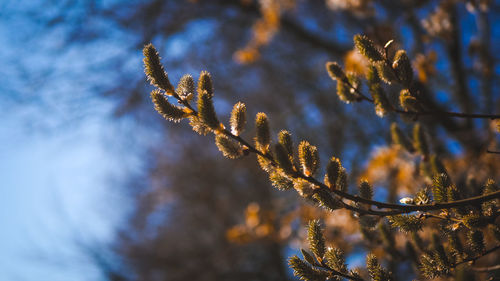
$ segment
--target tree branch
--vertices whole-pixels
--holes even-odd
[[[462,52],[460,42],[460,34],[459,29],[458,16],[456,8],[454,4],[448,6],[449,10],[448,10],[450,17],[452,27],[450,40],[446,44],[448,54],[451,64],[450,69],[455,81],[457,87],[455,91],[455,96],[457,97],[458,101],[462,108],[466,112],[471,112],[473,105],[473,103],[468,92],[467,84],[467,76],[464,70],[462,59]]]
[[[487,267],[473,267],[472,269],[477,272],[487,272],[491,271],[500,270],[500,264],[498,265]]]
[[[301,42],[307,43],[313,46],[321,49],[336,56],[342,56],[351,49],[347,46],[341,45],[335,42],[325,40],[323,36],[316,35],[299,24],[284,15],[280,15],[280,23],[282,27],[301,40]],[[254,14],[259,14],[259,9],[258,4],[254,2],[247,4],[242,4],[238,1],[230,0],[224,0],[220,2],[225,5],[236,6],[244,12],[250,12]]]
[[[467,263],[470,262],[474,262],[482,257],[494,252],[500,249],[500,245],[498,245],[494,247],[477,256],[472,257],[465,259],[462,261],[457,263],[453,266],[451,267],[455,267],[461,264]]]
[[[302,42],[305,42],[317,47],[321,48],[328,52],[338,56],[341,56],[351,49],[347,46],[345,46],[326,40],[324,40],[323,37],[317,36],[312,33],[296,22],[285,16],[281,16],[281,23],[284,28],[289,31],[302,40]]]
[[[500,119],[500,114],[485,114],[463,113],[459,112],[437,111],[420,111],[418,112],[401,110],[391,106],[390,111],[401,114],[417,116],[433,115],[436,116],[446,116],[459,118],[474,119],[489,119],[493,120],[496,119]],[[341,81],[355,91],[359,98],[357,99],[360,101],[365,101],[369,102],[373,104],[374,100],[370,98],[363,94],[348,81]]]
[[[469,205],[476,205],[493,199],[500,198],[500,190],[484,195],[451,202],[440,203],[436,203],[425,205],[401,205],[371,200],[347,193],[340,190],[331,189],[323,183],[311,176],[307,176],[296,171],[295,174],[289,176],[303,179],[316,186],[315,193],[322,189],[330,193],[333,193],[342,198],[358,203],[366,204],[380,208],[391,209],[386,211],[381,211],[368,209],[364,209],[353,206],[341,201],[344,208],[363,214],[382,216],[387,216],[418,211],[428,211],[454,208]],[[263,153],[239,136],[234,135],[226,129],[225,129],[220,132],[238,142],[250,151],[269,160],[273,166],[278,166],[276,160],[268,153]],[[182,104],[191,110],[193,115],[198,115],[197,111],[185,100],[182,99],[174,90],[171,94]]]

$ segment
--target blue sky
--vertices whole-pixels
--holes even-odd
[[[105,98],[103,92],[113,86],[128,73],[146,80],[136,72],[142,70],[142,55],[139,49],[134,57],[129,50],[136,50],[137,38],[99,17],[88,17],[85,13],[85,1],[77,3],[68,11],[69,23],[52,27],[44,26],[45,17],[56,14],[64,3],[39,1],[0,1],[0,36],[3,40],[0,49],[1,78],[0,93],[0,188],[0,281],[61,280],[99,280],[101,276],[88,250],[105,249],[128,210],[123,187],[129,179],[145,171],[144,153],[151,144],[157,143],[159,134],[152,131],[150,126],[143,126],[139,119],[125,117],[115,118],[119,97]],[[74,28],[71,24],[84,25],[86,33],[99,32],[106,35],[94,40],[67,44],[65,36]],[[171,47],[171,52],[183,48],[180,40],[173,40],[181,45]],[[82,15],[87,18],[83,24],[80,20]],[[114,63],[121,65],[118,72]]]
[[[0,187],[0,220],[2,227],[0,234],[0,270],[3,276],[0,280],[97,280],[97,272],[84,254],[81,244],[99,244],[110,240],[114,226],[118,221],[124,210],[120,210],[120,198],[110,187],[110,175],[114,172],[118,159],[104,146],[103,133],[110,124],[103,116],[90,118],[71,128],[38,128],[28,123],[44,117],[40,112],[33,111],[26,117],[18,106],[11,109],[2,108],[0,134],[0,173],[2,180]]]
[[[116,184],[123,175],[137,168],[138,162],[137,153],[139,149],[128,150],[126,155],[117,152],[126,146],[123,136],[130,135],[133,125],[125,120],[118,122],[112,116],[114,105],[104,99],[97,97],[95,86],[107,83],[95,75],[87,75],[88,69],[101,67],[104,59],[112,57],[124,49],[110,47],[105,52],[101,41],[75,48],[65,48],[60,29],[45,29],[35,17],[30,17],[28,13],[38,11],[39,1],[1,1],[0,6],[0,37],[2,41],[0,56],[2,82],[0,86],[0,188],[0,281],[45,280],[99,280],[99,272],[86,252],[87,248],[102,246],[111,241],[114,230],[127,210]],[[120,44],[116,36],[122,36],[115,32],[109,36],[108,44]],[[135,58],[135,68],[140,67],[140,60]],[[101,56],[95,55],[99,49]]]

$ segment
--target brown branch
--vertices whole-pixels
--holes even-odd
[[[313,33],[302,26],[285,15],[281,15],[279,20],[282,27],[303,42],[309,44],[314,47],[321,49],[336,56],[343,56],[350,50],[349,46],[342,45],[332,41],[324,39],[325,37]],[[248,4],[241,4],[240,1],[228,0],[224,0],[219,3],[226,5],[236,7],[245,13],[251,13],[255,15],[260,15],[259,7],[257,3],[253,1]]]
[[[380,208],[391,209],[382,211],[360,208],[347,204],[341,200],[342,207],[359,213],[363,215],[366,214],[381,216],[387,216],[418,211],[428,211],[455,208],[467,205],[475,205],[493,199],[500,198],[500,191],[493,192],[489,194],[451,202],[440,203],[436,203],[425,205],[401,205],[371,200],[357,196],[335,189],[331,189],[323,183],[311,176],[307,176],[299,172],[294,172],[291,176],[295,178],[301,178],[318,187],[314,192],[316,193],[323,190],[329,193],[333,193],[343,199],[347,199],[356,203],[361,203]],[[273,166],[278,166],[274,158],[268,153],[264,153],[256,148],[239,136],[236,136],[226,129],[218,131],[221,133],[243,145],[248,151],[259,155],[269,160]],[[192,107],[186,99],[181,98],[179,94],[173,89],[169,89],[168,93],[178,100],[180,103],[190,110],[191,115],[197,116],[198,112]],[[353,89],[357,91],[361,98],[367,100],[371,100],[362,94],[347,81],[344,81]]]
[[[500,119],[500,114],[485,114],[463,113],[459,112],[437,111],[420,111],[418,112],[401,110],[391,106],[390,110],[397,113],[402,114],[416,116],[434,115],[437,116],[444,116],[460,118],[477,119]],[[374,100],[368,97],[362,93],[356,88],[348,81],[341,81],[343,82],[352,89],[353,89],[358,96],[358,101],[366,101],[374,104]]]
[[[342,202],[344,208],[363,214],[382,216],[386,216],[419,211],[428,211],[455,208],[467,205],[472,205],[479,204],[492,199],[500,198],[500,191],[498,191],[484,195],[456,201],[443,203],[436,203],[425,205],[401,205],[371,200],[347,193],[340,190],[331,189],[323,183],[313,177],[297,172],[292,177],[304,179],[319,188],[314,191],[317,192],[322,189],[335,194],[342,198],[358,203],[361,203],[380,208],[392,209],[388,211],[367,210],[355,207]],[[275,159],[268,153],[263,153],[239,136],[234,135],[225,128],[222,133],[238,142],[250,151],[267,159],[275,166],[277,166]],[[185,100],[181,99],[179,95],[174,92],[173,96],[181,102],[185,106],[192,110],[193,115],[198,115],[197,111]]]
[[[371,200],[357,196],[338,190],[331,190],[324,184],[309,176],[301,175],[300,177],[322,188],[325,188],[341,197],[357,203],[362,203],[382,208],[390,209],[399,211],[384,211],[377,213],[379,214],[392,215],[404,213],[409,213],[417,211],[428,211],[454,208],[469,205],[476,205],[493,199],[500,198],[500,190],[488,194],[455,201],[440,203],[435,203],[424,205],[401,205],[376,201]]]
[[[433,110],[414,112],[416,111],[409,111],[401,110],[391,106],[390,110],[397,113],[415,116],[423,116],[427,115],[444,116],[469,119],[500,119],[500,114],[485,114],[467,113],[457,112],[439,111]],[[347,78],[343,78],[345,79],[338,81],[344,83],[358,95],[358,101],[367,101],[373,104],[374,100],[365,95],[357,88],[352,85]],[[385,63],[390,66],[391,64],[386,55]],[[390,68],[396,77],[398,77],[396,71],[391,67]],[[398,83],[402,84],[401,83],[398,78]],[[465,97],[467,94],[465,91]]]
[[[467,76],[464,70],[463,63],[463,59],[461,47],[461,42],[458,17],[457,9],[455,4],[451,4],[447,7],[450,18],[451,26],[451,37],[446,43],[447,52],[451,63],[450,70],[455,81],[456,86],[454,94],[462,108],[465,112],[470,112],[473,106],[473,102],[470,97],[466,83],[467,83]],[[468,126],[472,126],[471,122]]]
[[[330,267],[322,260],[323,261],[319,262],[314,261],[311,265],[321,268],[324,270],[331,272],[331,275],[335,276],[336,275],[343,277],[349,280],[362,281],[364,281],[364,279],[344,273],[341,272],[334,269]]]
[[[310,263],[313,265],[313,266],[322,268],[323,269],[330,272],[333,276],[337,275],[345,278],[349,280],[362,281],[364,281],[364,279],[344,273],[341,272],[334,269],[330,267],[323,261],[319,262]]]
[[[427,218],[433,218],[441,220],[457,222],[458,223],[462,223],[464,222],[458,219],[445,216],[443,216],[432,214],[427,213],[422,215],[424,216],[422,217]]]
[[[464,261],[459,262],[452,266],[453,267],[455,267],[461,264],[467,263],[470,262],[474,263],[474,262],[482,257],[494,252],[500,249],[500,245],[498,245],[488,250],[477,256],[472,257],[462,260]]]
[[[500,270],[500,264],[498,265],[487,267],[474,267],[471,269],[477,272],[487,272],[491,271]]]
[[[345,278],[349,280],[362,281],[364,281],[364,279],[354,276],[347,274],[341,272],[331,268],[326,265],[326,264],[323,263],[319,266],[322,268],[326,270],[331,272],[333,276],[337,275]]]
[[[322,36],[318,36],[312,33],[296,22],[285,16],[281,16],[281,22],[282,26],[293,34],[304,42],[310,44],[314,47],[323,49],[328,52],[338,56],[341,56],[347,53],[350,49],[349,47],[338,44],[330,41],[324,40]]]

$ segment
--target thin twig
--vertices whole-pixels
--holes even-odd
[[[319,267],[327,271],[330,271],[333,276],[337,275],[345,278],[351,280],[360,281],[364,281],[364,279],[341,272],[334,269],[329,266],[323,260],[320,262],[315,262],[311,264],[314,266]]]
[[[401,110],[391,106],[390,110],[397,113],[402,114],[416,116],[424,116],[429,115],[442,116],[446,116],[460,118],[486,119],[490,119],[492,120],[496,119],[500,119],[500,115],[496,114],[485,114],[463,113],[459,112],[437,111],[420,111],[418,112]],[[343,81],[346,85],[353,89],[358,96],[358,100],[362,101],[366,101],[374,104],[374,100],[368,97],[362,93],[349,82],[347,81]]]
[[[497,191],[484,195],[451,202],[427,204],[428,205],[401,205],[371,200],[354,195],[335,189],[331,189],[323,183],[313,177],[297,172],[291,176],[303,179],[318,187],[314,192],[319,192],[320,189],[333,193],[342,198],[358,203],[366,204],[380,208],[391,209],[389,210],[381,211],[369,209],[364,209],[353,206],[341,201],[344,208],[357,212],[360,214],[365,215],[388,216],[419,211],[427,211],[447,209],[469,205],[479,204],[492,199],[500,198],[500,191]],[[275,159],[268,153],[263,153],[239,136],[234,135],[229,131],[225,129],[220,132],[235,140],[248,149],[248,151],[259,155],[269,160],[273,166],[277,166]],[[198,115],[198,113],[187,101],[183,99],[175,92],[169,92],[184,105],[191,110],[193,115]]]
[[[334,276],[337,275],[345,278],[351,280],[360,281],[364,281],[364,279],[358,277],[343,273],[339,271],[333,269],[327,266],[323,265],[321,265],[322,268],[332,272],[332,273]]]
[[[444,216],[443,216],[432,214],[427,213],[422,216],[425,218],[434,218],[447,221],[449,220],[455,222],[460,223],[464,223],[460,220],[455,218]]]
[[[399,210],[394,212],[382,212],[378,214],[392,215],[404,213],[408,213],[416,211],[429,211],[434,210],[449,209],[463,206],[468,205],[476,205],[493,199],[500,198],[500,191],[496,191],[488,194],[455,201],[449,202],[428,204],[424,205],[401,205],[370,200],[368,199],[353,195],[347,193],[339,190],[333,190],[329,189],[326,185],[318,181],[314,178],[309,176],[309,177],[303,175],[300,177],[309,181],[309,182],[321,187],[327,189],[343,198],[359,203],[367,204],[381,208],[386,208],[388,209]]]
[[[500,245],[498,245],[488,250],[477,256],[471,257],[466,259],[462,261],[457,263],[453,266],[451,267],[455,267],[461,264],[467,263],[470,262],[474,262],[482,257],[483,257],[500,249]]]
[[[473,270],[477,272],[487,272],[491,271],[500,270],[500,264],[498,265],[487,267],[472,267],[472,271]]]

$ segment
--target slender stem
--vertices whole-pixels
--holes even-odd
[[[360,281],[364,281],[364,279],[347,274],[341,272],[333,269],[325,265],[321,265],[321,267],[327,270],[332,272],[333,275],[337,275],[345,278],[351,280]]]
[[[463,223],[462,221],[458,219],[445,216],[443,216],[432,214],[426,213],[425,215],[424,213],[424,218],[434,218],[442,220],[444,220],[448,221],[448,220],[459,223]]]
[[[364,281],[364,279],[344,273],[343,273],[332,268],[325,263],[324,260],[320,262],[312,265],[314,265],[320,267],[325,270],[329,271],[334,275],[336,275],[349,279],[349,280]]]
[[[467,118],[488,119],[500,119],[500,115],[496,114],[485,114],[463,113],[458,112],[436,111],[432,111],[412,112],[398,111],[397,112],[401,113],[405,112],[406,114],[427,115],[447,116],[461,118]]]
[[[361,203],[372,205],[381,208],[386,208],[396,210],[401,210],[397,213],[408,213],[416,211],[429,211],[434,210],[447,209],[459,207],[467,205],[476,205],[492,199],[500,198],[500,190],[488,194],[450,202],[428,204],[426,205],[401,205],[370,200],[368,199],[353,195],[347,193],[339,190],[334,190],[328,189],[332,192],[338,195],[343,198],[356,202]],[[323,188],[328,188],[326,185],[318,181],[313,177],[301,175],[300,177],[307,180],[312,183]],[[387,214],[391,215],[395,213],[393,213]]]
[[[361,100],[365,100],[369,102],[374,103],[374,100],[365,95],[358,90],[358,88],[354,87],[347,78],[342,79],[344,80],[338,81],[344,83],[352,89],[358,95],[358,99]]]
[[[342,198],[358,203],[366,204],[380,208],[391,209],[389,210],[381,211],[368,209],[364,209],[353,206],[341,201],[344,208],[357,212],[362,215],[369,214],[367,215],[387,216],[413,212],[418,211],[427,211],[447,209],[469,205],[479,204],[492,199],[500,198],[500,190],[484,195],[451,202],[427,204],[428,205],[402,205],[377,201],[371,200],[347,193],[340,190],[331,189],[323,183],[311,176],[307,176],[301,173],[297,172],[291,176],[303,179],[318,187],[314,192],[318,192],[321,189],[331,192]],[[263,153],[239,136],[233,135],[229,130],[223,129],[222,133],[238,142],[247,148],[249,151],[259,155],[269,160],[273,166],[277,165],[273,157],[267,153]],[[198,115],[197,111],[185,100],[180,97],[175,91],[171,94],[185,106],[191,110],[193,115]]]
[[[487,267],[473,267],[472,269],[477,272],[487,272],[491,271],[500,270],[500,264],[498,265]]]
[[[489,119],[493,120],[496,119],[500,119],[500,114],[485,114],[463,113],[459,112],[437,111],[418,111],[420,112],[402,110],[392,107],[391,106],[391,111],[401,114],[416,116],[434,115],[437,116],[446,116],[460,118],[470,118],[485,119]],[[374,100],[370,98],[363,94],[348,81],[344,81],[349,87],[355,91],[361,101],[366,101],[374,104]]]
[[[294,176],[305,180],[326,191],[332,192],[340,197],[354,202],[367,204],[381,208],[393,209],[390,211],[384,211],[366,210],[354,207],[350,205],[344,206],[344,207],[363,214],[367,214],[383,216],[393,215],[405,213],[410,213],[416,211],[427,211],[453,208],[462,206],[479,204],[492,199],[500,198],[500,191],[496,191],[485,195],[450,202],[429,204],[425,205],[401,205],[371,200],[357,196],[335,189],[333,190],[313,177],[304,175],[297,172]],[[255,148],[240,137],[232,134],[226,130],[223,132],[230,137],[238,141],[242,144],[248,147],[249,151],[256,153],[269,160],[276,166],[276,161],[268,154],[264,154]],[[317,193],[318,189],[315,190]]]
[[[500,249],[500,245],[498,245],[494,247],[477,256],[471,257],[464,260],[455,264],[453,267],[455,267],[461,264],[462,264],[470,262],[474,262],[482,257],[494,252]]]
[[[494,151],[488,150],[485,152],[492,154],[500,154],[500,151]]]

